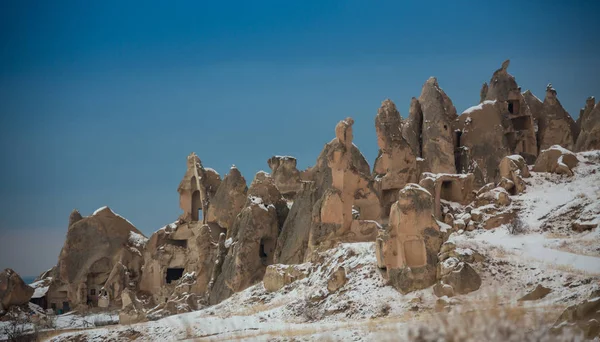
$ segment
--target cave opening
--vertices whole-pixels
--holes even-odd
[[[183,276],[184,268],[167,268],[166,273],[166,284],[170,284],[174,281],[178,280]]]

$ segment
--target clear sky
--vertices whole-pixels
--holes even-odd
[[[177,187],[186,167],[186,156],[194,150],[205,164],[225,175],[232,163],[239,167],[249,184],[257,170],[269,170],[266,161],[275,153],[297,156],[300,169],[313,165],[324,144],[334,137],[334,124],[349,115],[355,119],[355,142],[371,164],[378,153],[373,119],[382,100],[391,98],[406,117],[411,96],[418,96],[425,79],[434,75],[460,112],[478,103],[480,88],[505,59],[511,58],[510,70],[523,90],[530,89],[543,100],[546,83],[552,82],[564,107],[576,118],[588,95],[600,96],[600,6],[598,1],[200,1],[4,1],[0,4],[0,269],[11,267],[23,275],[35,275],[55,264],[66,233],[69,212],[76,207],[86,216],[105,204],[128,219],[147,235],[180,216]]]

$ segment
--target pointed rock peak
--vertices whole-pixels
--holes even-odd
[[[382,102],[381,106],[378,110],[378,116],[386,116],[386,117],[391,115],[394,116],[398,116],[400,115],[397,109],[395,104],[389,99],[387,99]]]
[[[266,172],[262,170],[257,172],[253,181],[253,183],[257,181],[264,181],[269,178],[271,178],[269,173]]]
[[[506,71],[507,71],[508,67],[509,67],[510,61],[509,59],[508,59],[504,61],[501,66],[501,70]]]
[[[432,85],[436,87],[439,87],[438,81],[436,77],[432,76],[427,80],[426,85]]]
[[[83,219],[82,215],[80,213],[77,209],[73,209],[69,217],[69,220],[68,227],[72,226],[75,223]]]
[[[289,165],[293,165],[293,167],[296,167],[297,163],[297,159],[295,157],[291,156],[283,156],[277,155],[268,159],[267,162],[272,171],[275,171],[279,166],[284,164]]]
[[[486,98],[489,88],[487,82],[484,82],[481,89],[480,94],[480,103],[484,102]]]
[[[93,212],[92,216],[115,216],[115,214],[108,206],[104,206]]]
[[[233,165],[230,169],[229,173],[226,176],[226,178],[230,178],[232,177],[239,178],[243,178],[243,177],[240,171]]]
[[[524,95],[532,95],[534,94],[530,91],[532,90],[527,89],[523,94]]]
[[[336,137],[340,143],[348,146],[352,144],[353,137],[352,130],[352,125],[354,124],[354,120],[350,117],[348,117],[341,121],[336,125],[335,130]]]
[[[195,152],[191,152],[189,156],[188,154],[187,160],[187,164],[188,168],[190,168],[194,166],[202,167],[202,165],[200,159],[196,154]]]
[[[553,87],[551,83],[549,83],[546,88],[546,97],[549,98],[555,98],[557,94],[556,90]]]

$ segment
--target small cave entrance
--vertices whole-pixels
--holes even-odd
[[[183,276],[184,268],[167,268],[166,273],[166,284],[170,284],[174,281],[178,280]]]
[[[272,263],[273,256],[274,244],[272,239],[264,238],[260,240],[259,251],[259,256],[263,265],[268,265]]]
[[[443,181],[441,186],[440,193],[440,198],[446,200],[450,201],[452,198],[452,181]]]
[[[518,100],[509,100],[508,103],[508,109],[509,113],[515,115],[519,114],[520,110],[520,104]]]
[[[455,149],[459,149],[461,146],[461,141],[462,133],[464,133],[460,130],[456,130],[455,133]]]
[[[168,239],[167,239],[165,242],[166,243],[175,246],[185,248],[187,248],[187,240]]]
[[[192,194],[192,198],[191,211],[192,221],[199,221],[202,217],[201,209],[202,209],[201,203],[200,192],[196,189]]]

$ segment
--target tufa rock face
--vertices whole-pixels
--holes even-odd
[[[289,265],[275,264],[267,267],[263,281],[264,288],[269,292],[274,292],[298,280],[306,278],[308,274],[308,268],[304,265]]]
[[[498,102],[500,106],[498,108],[502,117],[502,124],[504,132],[505,141],[511,154],[512,153],[522,155],[527,161],[532,162],[534,161],[538,151],[537,141],[534,118],[528,105],[524,98],[514,77],[507,72],[510,61],[506,60],[500,69],[496,70],[492,76],[489,87],[485,95],[485,100]]]
[[[71,308],[86,304],[90,301],[95,302],[100,291],[105,286],[110,287],[119,293],[126,285],[122,283],[115,289],[116,274],[111,282],[107,283],[112,274],[119,272],[114,267],[126,266],[135,281],[140,272],[141,261],[137,258],[124,256],[124,254],[133,253],[141,255],[140,250],[144,247],[139,245],[138,241],[146,241],[145,237],[129,222],[113,212],[107,207],[103,207],[90,216],[81,219],[70,226],[67,235],[66,240],[60,253],[57,268],[57,276],[49,290],[50,302],[54,297],[57,307],[63,307],[63,301],[67,301],[71,304]],[[135,252],[128,250],[134,248]]]
[[[447,285],[451,286],[453,294],[466,294],[478,290],[482,284],[481,279],[474,269],[467,263],[458,260],[458,259],[451,257],[442,262],[440,267],[441,273],[441,284]]]
[[[378,139],[379,153],[374,165],[373,174],[376,180],[377,188],[381,194],[383,211],[383,216],[387,217],[392,203],[396,201],[398,190],[402,188],[408,183],[416,183],[418,178],[416,159],[414,152],[403,137],[401,129],[402,123],[401,117],[393,102],[389,100],[385,100],[382,104],[375,119],[375,125]]]
[[[474,197],[474,175],[470,173],[466,174],[443,174],[423,173],[422,178],[419,184],[431,194],[433,195],[434,203],[434,208],[433,212],[436,218],[442,220],[441,205],[441,200],[456,202],[466,205],[472,201]]]
[[[557,97],[557,93],[550,83],[546,91],[546,96],[543,103],[542,112],[538,123],[539,137],[540,142],[539,145],[540,150],[547,149],[554,145],[559,145],[570,150],[574,148],[574,139],[578,134],[577,125],[570,115],[565,111]]]
[[[533,301],[541,299],[545,297],[550,293],[552,292],[552,290],[543,286],[543,285],[538,284],[535,288],[535,289],[531,291],[519,299],[517,300],[520,301]]]
[[[403,293],[406,293],[431,286],[436,282],[436,270],[438,259],[437,255],[443,242],[439,226],[432,214],[434,205],[432,196],[427,190],[415,184],[408,184],[400,192],[398,201],[393,204],[387,229],[381,231],[377,239],[376,252],[379,267],[386,269],[387,276],[394,287]]]
[[[288,156],[275,156],[268,159],[268,164],[272,171],[272,176],[281,194],[286,198],[293,199],[296,193],[300,190],[301,184],[301,180],[300,173],[296,167],[297,163],[296,158]]]
[[[512,185],[504,188],[513,195],[521,193],[525,190],[526,186],[523,178],[531,177],[528,168],[528,167],[523,157],[516,155],[511,155],[503,158],[499,166],[499,171],[501,179],[500,183],[512,183]]]
[[[509,100],[515,91],[518,91],[518,85],[515,79],[507,70],[511,60],[507,60],[502,63],[501,68],[495,71],[492,76],[488,86],[485,83],[480,95],[485,95],[485,100],[496,100],[501,102],[505,102]],[[487,88],[487,90],[483,90]]]
[[[600,149],[600,103],[594,105],[595,99],[591,96],[586,102],[586,106],[583,110],[578,121],[580,123],[581,131],[577,139],[577,142],[575,148],[576,151],[584,151]]]
[[[277,241],[277,245],[275,251],[275,263],[288,264],[299,264],[304,262],[305,256],[308,246],[308,241],[311,228],[313,224],[312,215],[312,211],[317,199],[317,190],[314,182],[302,182],[301,190],[297,194]]]
[[[232,167],[219,186],[211,200],[208,209],[206,220],[209,223],[217,223],[221,228],[230,229],[236,217],[243,208],[246,201],[248,188],[245,179],[236,167]]]
[[[455,125],[455,131],[460,138],[460,146],[456,155],[460,171],[465,172],[473,173],[475,178],[475,186],[480,187],[489,182],[495,182],[498,178],[498,166],[503,157],[510,154],[510,148],[504,133],[503,114],[505,104],[498,101],[493,101],[487,100],[477,106],[471,107],[462,113]]]
[[[423,127],[423,115],[419,101],[414,97],[411,100],[409,111],[409,115],[406,121],[403,122],[402,127],[402,135],[405,139],[413,151],[413,154],[417,157],[422,157],[422,152],[421,148],[422,144],[422,139],[421,134]]]
[[[204,294],[207,290],[217,255],[219,236],[225,231],[216,224],[202,224],[198,222],[184,222],[178,221],[155,232],[148,241],[144,254],[144,262],[142,278],[138,289],[152,294],[155,303],[164,303],[180,294],[176,291]],[[185,275],[194,275],[193,280]]]
[[[263,279],[267,266],[273,263],[273,259],[279,231],[287,215],[287,205],[276,186],[273,179],[267,174],[263,172],[258,172],[248,191],[248,198],[244,208],[237,217],[232,227],[227,233],[228,241],[225,245],[228,249],[222,265],[221,273],[217,276],[209,298],[212,305],[225,299],[235,292],[243,290]]]
[[[8,310],[11,306],[20,305],[28,303],[34,292],[34,289],[27,285],[15,271],[11,269],[5,269],[0,275],[0,313],[4,310]]]
[[[312,209],[312,222],[308,245],[308,253],[304,256],[307,261],[315,251],[328,249],[339,242],[348,242],[371,241],[375,239],[375,233],[372,229],[367,231],[358,228],[354,221],[371,220],[379,220],[381,213],[380,202],[370,174],[369,166],[364,157],[351,141],[353,120],[348,118],[339,122],[336,128],[336,138],[326,145],[311,172],[317,191],[318,199]]]
[[[570,151],[557,145],[554,145],[547,149],[542,151],[538,157],[532,171],[539,172],[547,172],[561,174],[565,174],[569,176],[573,175],[572,169],[577,166],[578,162],[577,156]]]
[[[337,137],[327,144],[319,156],[316,165],[306,171],[302,188],[295,200],[277,243],[276,256],[277,263],[299,263],[310,260],[318,251],[328,249],[341,242],[375,241],[377,225],[374,221],[379,219],[381,214],[380,202],[371,177],[369,164],[352,141],[352,126],[355,120],[348,118],[338,123],[335,130]]]
[[[71,213],[69,217],[69,220],[68,227],[70,227],[75,223],[79,221],[83,218],[79,211],[76,209],[74,209]]]
[[[456,173],[454,157],[454,134],[452,128],[452,124],[457,117],[456,110],[450,99],[439,86],[436,78],[430,77],[424,85],[420,96],[418,100],[423,115],[422,138],[422,156],[425,160],[425,168],[432,173]]]
[[[600,290],[593,290],[589,298],[577,304],[569,306],[568,308],[564,310],[551,329],[551,332],[558,334],[565,328],[574,328],[579,331],[581,331],[586,339],[592,339],[600,337],[600,309]]]
[[[214,169],[205,169],[202,164],[198,156],[192,152],[187,158],[187,170],[178,188],[180,196],[180,207],[184,212],[180,218],[186,222],[192,222],[199,221],[199,211],[202,210],[202,223],[207,223],[206,219],[209,203],[211,199],[215,194],[221,182],[219,174]]]

